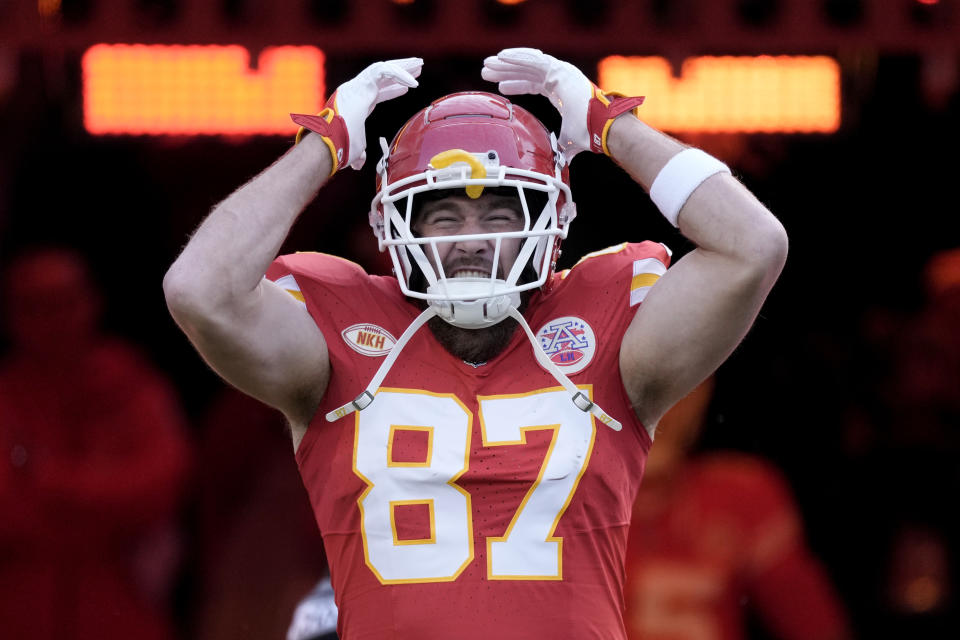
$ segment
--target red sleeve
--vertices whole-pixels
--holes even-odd
[[[777,637],[786,640],[803,640],[814,638],[829,640],[845,638],[849,635],[843,608],[821,565],[808,549],[803,535],[801,518],[785,479],[772,467],[762,462],[743,460],[740,469],[742,488],[740,499],[749,513],[749,537],[747,565],[747,587],[758,613]]]
[[[266,275],[267,279],[283,284],[288,276],[293,276],[298,287],[303,287],[309,282],[322,283],[329,287],[344,286],[354,286],[358,280],[367,278],[367,274],[360,265],[345,259],[333,255],[315,252],[302,252],[277,257],[268,269]]]
[[[575,274],[577,280],[589,287],[613,288],[614,300],[626,302],[629,307],[633,307],[641,303],[652,286],[669,268],[671,253],[664,244],[648,241],[639,243],[624,243],[587,254],[576,263],[573,268],[560,274],[561,280]]]
[[[302,252],[278,257],[267,270],[266,278],[276,283],[304,305],[324,334],[334,329],[334,317],[338,316],[340,311],[347,309],[365,309],[380,297],[393,300],[404,300],[394,277],[370,276],[358,264],[333,255],[315,252]]]
[[[751,585],[751,593],[759,614],[776,636],[785,640],[806,640],[812,638],[827,640],[839,640],[850,636],[844,609],[832,585],[818,560],[804,546],[796,546],[784,554],[764,572],[756,576]]]

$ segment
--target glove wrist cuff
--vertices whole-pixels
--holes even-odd
[[[299,143],[304,135],[309,131],[318,134],[329,149],[331,154],[331,176],[344,166],[348,158],[349,142],[349,134],[343,117],[336,114],[332,107],[328,107],[315,116],[303,114],[291,114],[292,121],[300,126],[295,139],[295,144]]]
[[[608,133],[614,119],[628,111],[632,111],[638,117],[638,107],[644,102],[644,97],[627,97],[615,92],[605,93],[595,86],[589,103],[587,115],[588,132],[591,152],[602,153],[609,156],[610,154],[607,144]]]

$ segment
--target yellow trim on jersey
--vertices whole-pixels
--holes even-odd
[[[631,307],[641,303],[655,284],[667,271],[667,267],[659,258],[653,257],[649,257],[636,260],[633,263],[633,275],[629,289],[629,303]]]
[[[390,519],[394,546],[405,545],[436,544],[436,525],[434,505],[434,499],[427,499],[425,500],[411,500],[389,501]],[[419,505],[421,504],[427,504],[429,512],[429,523],[430,535],[428,538],[416,539],[399,539],[395,519],[396,507],[406,505]]]
[[[429,467],[432,460],[434,427],[430,426],[396,425],[391,425],[388,437],[387,462],[387,467]],[[427,433],[427,449],[426,460],[423,462],[396,462],[393,458],[393,447],[395,435],[397,430],[404,431],[422,431]]]
[[[640,287],[651,286],[657,282],[661,276],[659,274],[651,273],[642,273],[632,277],[630,288],[631,291],[640,288]]]
[[[553,453],[561,424],[520,427],[522,436],[520,442],[484,442],[484,446],[493,446],[526,444],[526,432],[537,430],[552,430],[551,440],[537,476],[517,508],[503,536],[491,536],[486,538],[487,560],[487,579],[492,580],[562,580],[562,556],[563,538],[552,535],[559,521],[559,517],[555,519],[551,529],[551,535],[544,541],[557,543],[558,563],[558,576],[543,576],[527,575],[517,576],[497,575],[493,574],[491,545],[495,542],[506,542],[521,514],[537,488],[542,483],[547,464]],[[565,504],[560,513],[566,509]]]
[[[605,255],[618,253],[626,249],[629,244],[627,241],[623,243],[589,253],[583,256],[574,266],[574,268],[581,263],[589,259]]]
[[[358,498],[357,503],[360,512],[361,524],[360,530],[364,554],[364,563],[381,584],[409,584],[451,582],[456,580],[473,561],[475,557],[474,532],[472,513],[472,501],[470,493],[455,483],[468,471],[472,437],[473,414],[454,393],[439,393],[416,389],[380,387],[376,393],[384,391],[388,392],[451,398],[458,404],[467,416],[467,433],[463,468],[448,480],[447,484],[464,495],[467,504],[468,522],[469,555],[462,565],[449,577],[435,578],[385,579],[373,565],[370,560],[368,543],[365,530],[362,524],[365,517],[363,505],[364,500],[374,487],[374,483],[364,476],[357,467],[357,457],[359,434],[359,421],[363,412],[355,412],[354,439],[354,446],[352,460],[352,470],[367,486]]]
[[[284,289],[285,291],[301,303],[305,303],[305,299],[303,294],[299,290],[291,289]]]
[[[291,273],[287,273],[287,274],[270,281],[278,286],[292,297],[305,308],[306,308],[305,300],[295,276]]]
[[[558,386],[540,389],[525,393],[477,396],[482,442],[483,446],[493,446],[526,444],[526,431],[550,429],[554,431],[537,477],[516,510],[503,536],[486,538],[487,557],[487,580],[531,580],[558,581],[563,580],[563,537],[554,535],[560,520],[569,506],[589,465],[596,440],[597,431],[595,417],[589,413],[591,424],[591,435],[584,461],[567,497],[557,514],[550,528],[550,534],[544,542],[557,542],[558,564],[558,574],[554,576],[516,575],[493,575],[491,544],[495,542],[506,542],[515,524],[534,491],[541,483],[559,434],[560,424],[520,427],[521,437],[520,441],[488,441],[481,407],[484,400],[491,399],[526,397],[548,392],[565,391],[563,387]],[[588,400],[593,401],[593,386],[589,384],[576,385],[587,393]]]

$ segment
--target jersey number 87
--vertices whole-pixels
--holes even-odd
[[[380,389],[375,402],[358,414],[354,450],[354,472],[368,485],[358,501],[366,562],[382,584],[453,581],[474,559],[471,495],[455,483],[468,469],[473,415],[456,396],[404,389]],[[554,530],[572,498],[589,461],[595,437],[595,424],[590,414],[580,411],[562,388],[550,388],[525,394],[478,397],[481,430],[484,447],[524,445],[527,430],[552,430],[552,439],[538,475],[520,504],[503,536],[486,538],[487,577],[493,580],[562,580],[562,538],[554,536]],[[389,451],[395,428],[426,430],[428,441],[426,461],[414,464],[392,462]],[[399,505],[426,505],[430,520],[430,537],[413,541],[398,539],[393,513]],[[431,425],[424,425],[424,416],[430,416]]]

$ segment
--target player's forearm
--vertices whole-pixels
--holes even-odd
[[[679,212],[678,223],[681,232],[702,251],[775,277],[783,266],[787,248],[786,234],[781,224],[743,185],[729,174],[721,173],[708,178],[693,191]],[[660,172],[669,160],[686,148],[682,143],[656,130],[629,114],[625,114],[614,121],[608,136],[608,147],[613,158],[648,192]]]
[[[258,285],[268,266],[275,257],[300,212],[314,197],[329,175],[331,160],[329,150],[317,136],[306,136],[302,142],[249,182],[218,204],[196,231],[164,278],[164,289],[171,311],[216,309],[255,294]]]
[[[611,157],[623,168],[648,192],[659,172],[673,156],[686,148],[684,144],[653,128],[627,112],[617,118],[610,127],[607,142]]]

